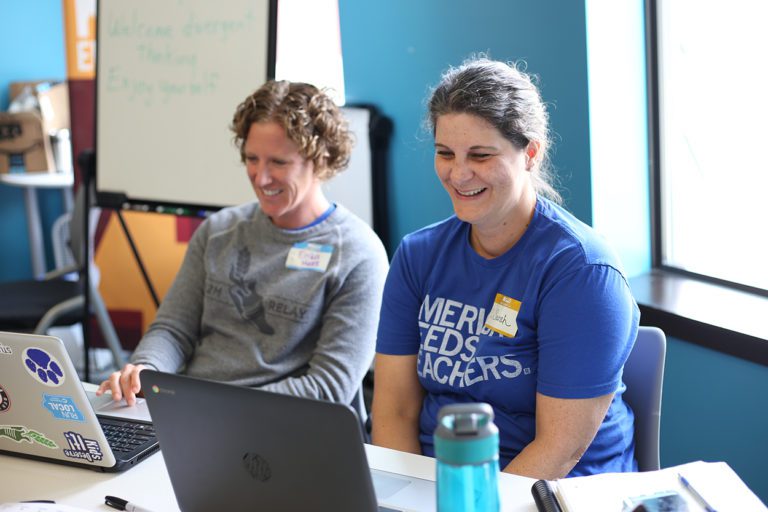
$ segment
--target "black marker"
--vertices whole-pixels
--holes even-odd
[[[106,505],[121,511],[134,512],[150,512],[149,510],[129,502],[126,500],[117,497],[111,496],[105,496],[105,503]]]

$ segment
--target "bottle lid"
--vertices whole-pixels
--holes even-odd
[[[438,425],[434,433],[435,456],[440,461],[455,465],[472,464],[478,464],[497,459],[498,455],[499,439],[498,429],[493,422],[494,416],[492,407],[486,403],[463,403],[443,406],[440,410],[438,416]]]

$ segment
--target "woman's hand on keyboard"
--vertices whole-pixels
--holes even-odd
[[[119,401],[124,398],[128,406],[134,405],[136,401],[136,395],[141,391],[141,386],[139,374],[147,366],[141,365],[126,364],[122,370],[112,373],[107,380],[102,382],[96,392],[96,396],[100,396],[107,391],[111,391],[112,395],[114,401]]]

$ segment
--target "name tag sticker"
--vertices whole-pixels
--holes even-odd
[[[521,306],[521,302],[497,292],[494,304],[487,318],[485,327],[497,333],[507,337],[514,337],[517,331],[516,319]]]
[[[295,244],[289,251],[286,261],[286,267],[291,269],[300,270],[311,270],[320,272],[324,272],[327,268],[333,252],[333,247],[329,245],[324,245],[305,242]]]

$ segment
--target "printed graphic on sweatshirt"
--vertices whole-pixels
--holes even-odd
[[[13,354],[13,352],[12,348],[8,346],[1,343],[0,344],[0,355],[9,355]]]
[[[250,266],[251,254],[247,249],[242,248],[238,251],[236,263],[231,266],[229,276],[232,284],[229,287],[229,294],[238,311],[243,318],[256,325],[259,330],[264,334],[271,335],[275,333],[274,328],[266,321],[265,306],[263,297],[255,291],[256,285],[256,281],[246,281],[245,278]]]
[[[28,442],[31,444],[39,444],[47,448],[54,449],[58,448],[58,445],[52,440],[47,438],[44,434],[31,430],[24,426],[0,425],[0,442],[4,437],[18,443],[24,442]]]
[[[273,296],[265,298],[265,305],[268,313],[272,315],[276,315],[295,322],[304,322],[309,308],[306,304],[300,303],[283,297]]]
[[[419,314],[419,324],[421,341],[418,362],[418,372],[421,377],[454,387],[468,387],[481,382],[514,378],[532,373],[530,368],[524,368],[515,355],[514,345],[510,343],[510,350],[506,354],[492,355],[476,355],[476,349],[481,336],[487,337],[506,338],[488,328],[486,324],[487,313],[484,308],[441,297],[432,298],[428,294],[422,303]]]

